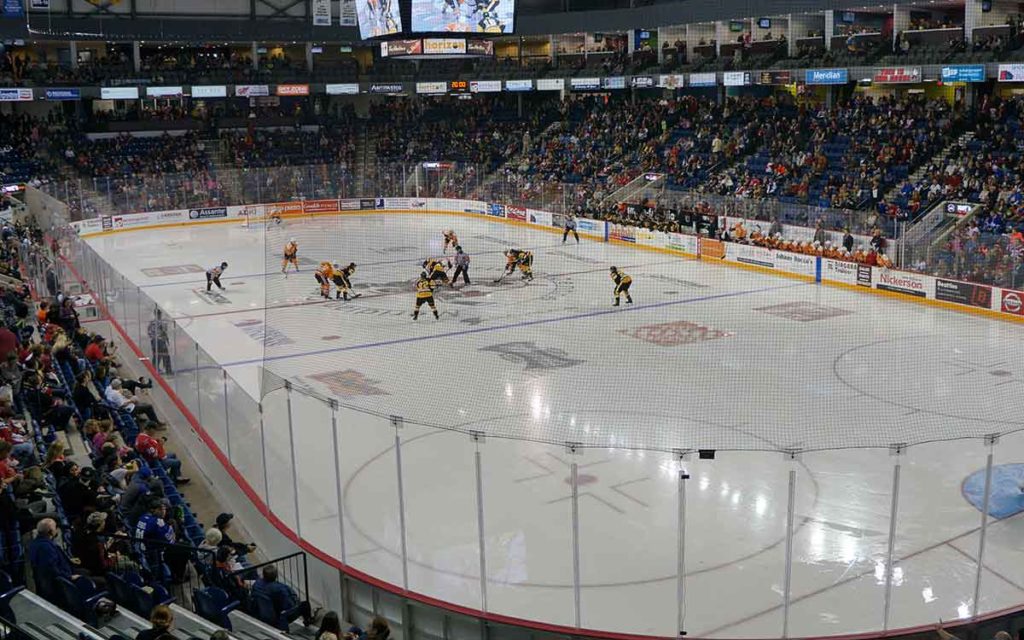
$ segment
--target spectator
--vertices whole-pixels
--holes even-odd
[[[167,500],[155,496],[150,498],[148,511],[141,516],[136,524],[133,537],[143,554],[146,564],[151,571],[157,571],[164,562],[164,555],[167,545],[173,544],[176,540],[173,529],[167,521]]]
[[[78,575],[73,572],[71,563],[64,550],[54,542],[60,532],[55,520],[51,518],[43,518],[37,523],[35,535],[28,548],[28,559],[32,569],[36,592],[41,596],[51,602],[58,605],[62,602],[61,591],[57,582],[58,578],[77,579]]]
[[[157,418],[154,408],[151,404],[142,401],[135,395],[122,389],[124,383],[119,379],[115,377],[108,386],[104,396],[105,400],[114,407],[140,418],[144,417],[147,424],[155,429],[166,425]]]
[[[321,620],[320,626],[313,640],[343,640],[343,635],[338,614],[334,611],[329,611],[324,614]]]
[[[189,483],[191,479],[181,476],[181,461],[174,453],[167,453],[163,445],[165,438],[156,433],[156,429],[152,423],[147,423],[143,432],[136,437],[135,444],[135,449],[148,463],[161,465],[167,472],[176,485],[183,485]]]
[[[249,543],[235,542],[230,536],[229,531],[232,527],[232,523],[234,516],[230,513],[222,513],[217,516],[214,527],[221,532],[222,536],[220,546],[231,546],[239,557],[243,557],[249,553],[254,552],[257,546],[253,543]]]
[[[294,590],[290,587],[278,581],[278,571],[275,565],[268,565],[263,568],[260,579],[256,581],[252,588],[251,595],[259,618],[264,622],[273,626],[283,631],[287,631],[290,623],[302,617],[304,626],[310,626],[312,617],[308,601],[300,601]]]
[[[152,625],[150,629],[145,629],[141,631],[136,635],[135,640],[174,640],[175,638],[171,632],[173,625],[174,619],[172,610],[167,605],[158,605],[151,611],[149,620]]]

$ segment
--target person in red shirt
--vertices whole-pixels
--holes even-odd
[[[106,357],[103,344],[105,341],[102,336],[96,335],[92,339],[84,351],[85,357],[92,363],[96,363],[102,360]]]
[[[163,444],[164,438],[155,434],[155,429],[150,426],[137,436],[134,445],[137,452],[148,462],[161,464],[176,485],[183,485],[191,482],[189,478],[181,476],[181,461],[175,454],[166,452]]]

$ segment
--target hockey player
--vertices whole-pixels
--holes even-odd
[[[287,268],[290,263],[294,268],[295,272],[299,271],[298,267],[297,256],[298,246],[295,238],[290,238],[288,242],[285,245],[283,250],[282,273],[287,274]]]
[[[353,262],[343,268],[337,269],[337,263],[334,264],[335,269],[332,278],[332,280],[336,288],[336,294],[335,299],[343,298],[346,302],[349,298],[349,294],[351,287],[350,277],[354,272],[357,265]],[[354,293],[353,298],[359,297],[362,294]]]
[[[331,282],[334,275],[334,265],[328,261],[320,262],[319,267],[315,274],[315,278],[319,285],[320,289],[320,296],[325,299],[330,299],[329,295]]]
[[[443,261],[431,258],[424,261],[422,266],[427,274],[429,280],[433,283],[439,282],[443,284],[451,284]]]
[[[518,266],[522,274],[522,279],[529,281],[533,280],[532,267],[533,253],[529,251],[514,249],[509,249],[505,254],[507,258],[506,269],[506,274],[512,274]]]
[[[456,253],[454,260],[456,269],[452,278],[452,287],[458,279],[461,274],[466,285],[471,284],[468,274],[468,270],[470,262],[470,258],[463,250],[460,245],[455,247]]]
[[[570,231],[576,239],[577,244],[579,244],[580,240],[577,230],[577,220],[575,214],[570,213],[565,216],[563,237],[562,240],[562,244],[565,244]]]
[[[439,319],[439,314],[436,307],[433,294],[433,284],[426,271],[422,272],[416,284],[416,299],[413,317],[414,321],[418,319],[420,308],[423,304],[428,304],[433,312],[435,319]]]
[[[225,290],[220,281],[220,277],[228,266],[228,262],[222,262],[220,265],[216,265],[206,270],[205,274],[207,283],[206,287],[206,291],[209,292],[212,290],[212,286],[216,285],[221,291]]]
[[[456,248],[458,245],[458,238],[453,230],[450,229],[443,232],[443,253],[446,253],[449,247]]]
[[[620,306],[620,296],[625,295],[627,304],[632,304],[632,299],[629,293],[629,289],[632,283],[632,278],[628,275],[620,271],[614,265],[610,269],[610,276],[615,283],[614,296],[614,301],[613,306]]]

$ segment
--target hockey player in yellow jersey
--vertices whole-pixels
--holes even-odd
[[[632,299],[629,292],[629,289],[632,283],[632,277],[612,266],[610,269],[610,276],[615,283],[614,296],[614,301],[613,306],[620,306],[620,296],[625,295],[627,304],[632,304]]]
[[[422,272],[416,284],[416,298],[413,319],[417,321],[420,309],[423,304],[428,304],[433,312],[435,319],[439,319],[439,314],[435,302],[433,294],[433,284],[428,276],[427,272]]]

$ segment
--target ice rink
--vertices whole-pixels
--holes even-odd
[[[101,256],[159,305],[247,394],[259,399],[262,369],[341,404],[335,409],[300,392],[273,391],[264,401],[265,467],[235,464],[255,484],[265,485],[270,507],[314,546],[378,578],[457,605],[556,624],[575,625],[571,464],[578,466],[580,623],[585,628],[674,636],[676,630],[679,467],[673,449],[718,449],[715,460],[686,459],[684,630],[696,637],[773,637],[782,634],[790,471],[795,471],[789,636],[807,636],[879,630],[883,627],[889,538],[894,533],[890,629],[970,616],[974,611],[984,472],[989,451],[995,466],[977,611],[987,613],[1024,602],[1023,435],[1005,435],[991,448],[980,437],[1019,429],[1024,360],[1023,326],[631,247],[587,241],[562,245],[560,235],[475,218],[433,215],[352,215],[295,221],[265,230],[213,225],[111,234],[88,240]],[[441,230],[453,227],[472,260],[470,285],[438,290],[439,321],[426,310],[413,322],[413,284],[424,257],[441,255]],[[320,302],[311,272],[322,259],[359,264],[353,280],[357,300]],[[535,280],[527,285],[516,274],[496,283],[509,245],[535,251]],[[612,308],[611,264],[633,276],[633,305]],[[298,240],[301,274],[280,275],[280,249],[290,236]],[[226,260],[225,292],[205,294],[204,268]],[[403,563],[397,472],[403,472],[406,568]],[[176,377],[204,378],[187,359],[175,354]],[[478,535],[476,460],[482,467],[483,537]],[[891,530],[893,468],[900,465],[896,526]],[[397,450],[389,415],[404,418]],[[899,456],[889,454],[890,444],[920,442]],[[472,430],[487,435],[479,446],[466,434]],[[792,461],[778,451],[804,450]],[[570,454],[566,442],[585,445]]]

